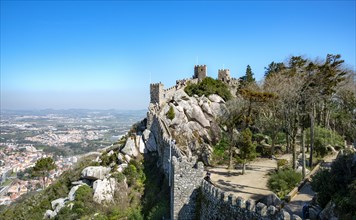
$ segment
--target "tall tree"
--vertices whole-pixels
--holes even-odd
[[[265,77],[267,78],[274,75],[275,74],[279,74],[283,72],[285,69],[286,71],[286,67],[284,63],[280,63],[272,62],[267,66],[269,67],[265,67]]]
[[[252,132],[247,128],[241,132],[240,137],[238,141],[239,148],[240,150],[237,160],[242,163],[242,174],[245,174],[246,167],[246,163],[255,159],[256,155],[257,155],[256,152],[255,146],[252,142]]]
[[[238,91],[248,86],[250,86],[250,85],[255,83],[255,78],[253,77],[254,73],[253,73],[251,68],[250,65],[247,65],[246,71],[245,75],[239,78],[240,83],[239,86]]]
[[[255,78],[253,77],[254,73],[253,73],[251,68],[250,65],[247,65],[246,72],[246,81],[247,83],[251,83],[255,82]]]
[[[284,80],[286,77],[285,75],[279,74],[276,72],[265,79],[263,86],[263,91],[274,95],[260,108],[260,114],[258,120],[258,125],[263,131],[263,132],[271,137],[271,157],[274,153],[276,140],[278,133],[282,131],[283,127],[283,112],[281,107],[283,103],[281,97],[282,97],[282,93],[284,89]]]
[[[335,55],[331,54],[327,54],[325,62],[319,66],[319,70],[317,74],[318,83],[319,87],[319,92],[322,98],[322,101],[320,107],[319,124],[325,127],[329,128],[330,124],[330,117],[331,112],[330,108],[332,97],[337,90],[338,85],[346,79],[347,71],[341,67],[344,62],[339,54]]]
[[[49,173],[50,171],[56,168],[56,166],[54,160],[50,157],[44,157],[46,158],[42,158],[36,161],[36,163],[33,169],[35,175],[41,177],[42,177],[43,183],[43,189],[45,189],[46,183],[47,177],[48,179]]]

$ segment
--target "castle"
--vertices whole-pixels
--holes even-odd
[[[176,81],[176,85],[167,89],[164,89],[164,84],[160,83],[158,83],[150,84],[150,103],[159,105],[160,106],[168,100],[170,100],[174,95],[174,93],[178,90],[183,89],[189,84],[187,83],[196,84],[200,82],[204,80],[203,79],[207,77],[207,66],[205,65],[195,65],[194,68],[194,73],[192,77],[192,78],[187,79],[179,80]],[[232,86],[237,86],[238,84],[238,80],[230,76],[230,70],[228,69],[219,69],[218,72],[218,80],[220,80],[225,83]]]
[[[212,220],[221,219],[240,219],[245,220],[249,219],[264,220],[273,219],[271,220],[298,219],[294,216],[291,216],[284,210],[272,205],[268,206],[262,203],[257,203],[252,200],[245,200],[240,197],[236,197],[216,187],[210,183],[204,180],[204,166],[202,162],[198,162],[196,157],[185,155],[175,143],[169,128],[164,119],[158,114],[161,106],[172,99],[176,91],[183,89],[190,83],[196,84],[204,80],[207,76],[207,65],[196,65],[194,68],[194,75],[189,79],[177,80],[175,86],[165,89],[163,83],[150,84],[151,106],[147,116],[147,127],[151,132],[157,146],[157,151],[159,158],[157,162],[168,179],[170,188],[170,215],[172,220],[183,219],[183,220],[196,219]],[[227,84],[232,91],[238,87],[238,80],[231,77],[229,69],[218,69],[218,80]]]

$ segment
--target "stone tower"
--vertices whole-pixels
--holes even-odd
[[[207,73],[207,66],[205,65],[195,65],[194,68],[194,74],[193,78],[198,80],[200,83],[205,77],[206,79]]]
[[[218,80],[220,80],[226,83],[230,81],[231,79],[230,74],[230,70],[228,69],[219,69],[218,72]]]
[[[164,101],[164,85],[161,83],[153,83],[155,84],[150,84],[150,103],[155,104],[161,105]]]

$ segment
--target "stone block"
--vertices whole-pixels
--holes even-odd
[[[220,201],[222,201],[222,203],[225,199],[225,192],[220,192]]]
[[[277,208],[276,207],[271,205],[271,206],[268,207],[267,211],[268,215],[275,215],[277,211]]]
[[[257,214],[258,214],[262,216],[266,216],[267,212],[267,207],[266,205],[262,203],[258,203],[256,206],[256,210],[255,210]]]
[[[232,194],[229,194],[228,197],[228,203],[229,205],[233,205],[234,197]]]
[[[249,211],[254,211],[255,207],[254,205],[254,201],[253,201],[249,199],[249,200],[246,201],[246,209]]]
[[[243,198],[242,197],[238,197],[236,200],[236,206],[240,208],[245,208],[245,202]]]

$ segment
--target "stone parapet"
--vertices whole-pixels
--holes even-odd
[[[229,194],[214,186],[207,181],[203,180],[201,189],[202,197],[201,202],[200,219],[222,219],[236,219],[247,220],[251,219],[266,220],[270,219],[273,220],[279,220],[290,219],[290,215],[285,211],[272,206],[267,207],[264,203],[259,203],[255,204],[255,201],[251,200],[245,200],[240,197],[236,197],[235,195]]]

